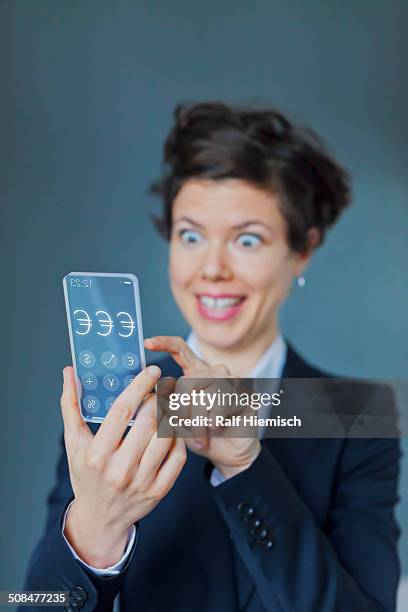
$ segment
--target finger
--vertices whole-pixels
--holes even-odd
[[[202,378],[206,373],[204,370],[194,372],[194,378],[189,379],[183,377],[179,380],[185,392],[191,393],[193,389],[202,390],[205,392],[201,397],[204,404],[210,407],[208,403],[210,397],[215,398],[211,414],[224,415],[224,416],[242,413],[246,407],[240,405],[239,401],[242,391],[240,391],[240,379],[225,374],[226,367],[221,365],[212,367],[207,369],[207,376]]]
[[[204,450],[208,449],[210,442],[210,433],[209,428],[205,427],[199,429],[194,427],[194,438],[190,438],[195,448],[199,450]]]
[[[155,479],[157,472],[165,459],[173,443],[173,438],[159,438],[156,431],[151,438],[140,460],[138,474],[138,478],[142,482],[149,484]]]
[[[158,398],[163,405],[168,404],[170,397],[175,390],[177,381],[174,377],[163,376],[158,382],[156,390]]]
[[[186,406],[179,401],[177,403],[177,397],[174,398],[176,402],[175,407],[179,404],[177,414],[180,417],[198,417],[187,433],[187,437],[197,439],[197,443],[204,447],[208,447],[212,426],[206,422],[209,417],[214,422],[217,415],[230,414],[232,408],[228,405],[228,401],[223,401],[223,397],[230,398],[231,394],[225,392],[231,390],[229,383],[229,379],[201,378],[200,375],[206,371],[199,369],[197,379],[194,371],[194,378],[182,377],[178,379],[176,386],[176,396],[191,396],[191,402]],[[207,367],[207,373],[212,373],[212,369]],[[185,414],[188,410],[189,414]]]
[[[160,369],[156,366],[149,366],[140,372],[117,398],[112,405],[105,419],[99,429],[93,440],[92,447],[93,452],[99,457],[106,457],[118,448],[124,433],[134,415],[136,410],[144,399],[153,389],[161,373]]]
[[[189,412],[188,418],[192,419],[192,425],[187,428],[184,435],[195,438],[198,447],[205,448],[208,446],[208,428],[206,422],[207,418],[212,418],[212,414],[210,410],[208,410],[208,405],[205,399],[203,403],[199,401],[186,407]],[[195,386],[190,392],[194,390],[199,390]],[[207,388],[205,385],[201,390]]]
[[[208,366],[208,364],[205,368],[201,368],[194,371],[194,378],[231,378],[232,376],[228,368],[223,364],[215,364],[217,365]]]
[[[155,485],[164,495],[170,490],[181,471],[186,461],[187,456],[186,447],[183,438],[175,438],[171,447],[166,460],[162,465],[157,474]]]
[[[93,437],[93,435],[85,422],[82,418],[78,402],[77,395],[74,370],[72,366],[68,366],[63,369],[63,377],[64,381],[62,394],[60,403],[61,403],[62,414],[64,423],[64,431],[69,444],[75,440],[78,442],[90,441]]]
[[[138,465],[141,459],[143,454],[151,439],[157,430],[157,403],[155,394],[151,394],[144,400],[137,413],[135,420],[126,436],[121,443],[116,453],[119,460],[124,464],[129,466],[134,465]]]
[[[184,437],[184,441],[188,448],[190,448],[194,453],[201,454],[201,452],[205,453],[208,449],[210,445],[210,437],[200,437],[202,438],[194,437]]]
[[[156,336],[145,339],[144,344],[147,349],[153,351],[161,351],[169,353],[185,372],[186,371],[202,368],[207,366],[206,362],[202,360],[192,351],[183,338],[175,336]]]
[[[162,377],[158,383],[156,388],[157,396],[157,411],[160,416],[160,420],[165,414],[168,418],[172,412],[170,408],[171,397],[176,387],[177,382],[175,378],[171,377]]]

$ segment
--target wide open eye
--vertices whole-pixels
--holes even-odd
[[[261,237],[259,235],[251,233],[243,233],[238,236],[237,240],[240,245],[246,248],[249,248],[259,246],[263,241]]]
[[[179,232],[179,235],[183,242],[189,243],[190,244],[194,244],[198,243],[202,241],[202,238],[200,234],[197,230],[188,229],[184,229]]]

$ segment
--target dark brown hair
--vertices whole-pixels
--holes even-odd
[[[174,113],[174,123],[164,145],[162,176],[151,185],[151,192],[161,196],[163,204],[162,216],[154,218],[155,225],[166,238],[170,237],[172,221],[172,204],[183,183],[192,178],[203,178],[217,180],[232,178],[243,179],[256,186],[280,195],[281,211],[287,221],[288,231],[288,243],[293,250],[303,252],[309,249],[308,229],[316,227],[319,231],[319,244],[323,241],[327,228],[335,222],[341,212],[350,202],[349,180],[346,171],[331,158],[318,137],[309,129],[295,126],[280,112],[274,109],[264,110],[242,109],[218,102],[208,102],[187,105],[183,104],[177,106]]]

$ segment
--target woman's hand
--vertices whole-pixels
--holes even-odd
[[[230,478],[248,468],[256,459],[261,449],[259,439],[255,437],[247,438],[238,438],[230,435],[226,426],[222,436],[211,436],[211,429],[202,430],[202,436],[194,438],[186,438],[186,445],[194,452],[208,458],[212,463],[222,474],[226,478]],[[168,352],[182,368],[184,376],[191,378],[227,378],[232,376],[227,367],[221,364],[210,367],[206,362],[197,357],[182,338],[173,336],[156,336],[145,340],[145,346],[148,350]]]
[[[186,451],[183,439],[157,438],[157,410],[156,395],[150,393],[154,387],[161,373],[157,366],[150,366],[141,372],[114,402],[97,433],[93,435],[81,416],[77,400],[73,367],[64,368],[64,384],[61,402],[64,425],[64,435],[71,481],[75,499],[68,513],[65,529],[65,535],[82,560],[95,567],[107,567],[117,562],[124,552],[130,526],[150,512],[169,491],[177,478],[186,460]],[[126,437],[122,439],[127,427],[137,408],[143,402],[135,422]]]

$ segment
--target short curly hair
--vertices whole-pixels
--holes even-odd
[[[220,180],[232,178],[245,180],[257,187],[279,194],[281,211],[287,223],[287,239],[291,250],[306,253],[309,249],[309,229],[318,228],[320,245],[323,241],[327,229],[334,224],[342,210],[350,203],[351,195],[348,173],[328,154],[321,141],[312,130],[294,125],[280,112],[274,109],[256,110],[231,106],[220,102],[206,102],[193,104],[179,104],[174,111],[174,123],[165,141],[163,155],[163,172],[161,177],[152,183],[149,191],[162,197],[162,215],[152,217],[157,228],[168,240],[171,234],[173,202],[183,184],[193,178]]]

